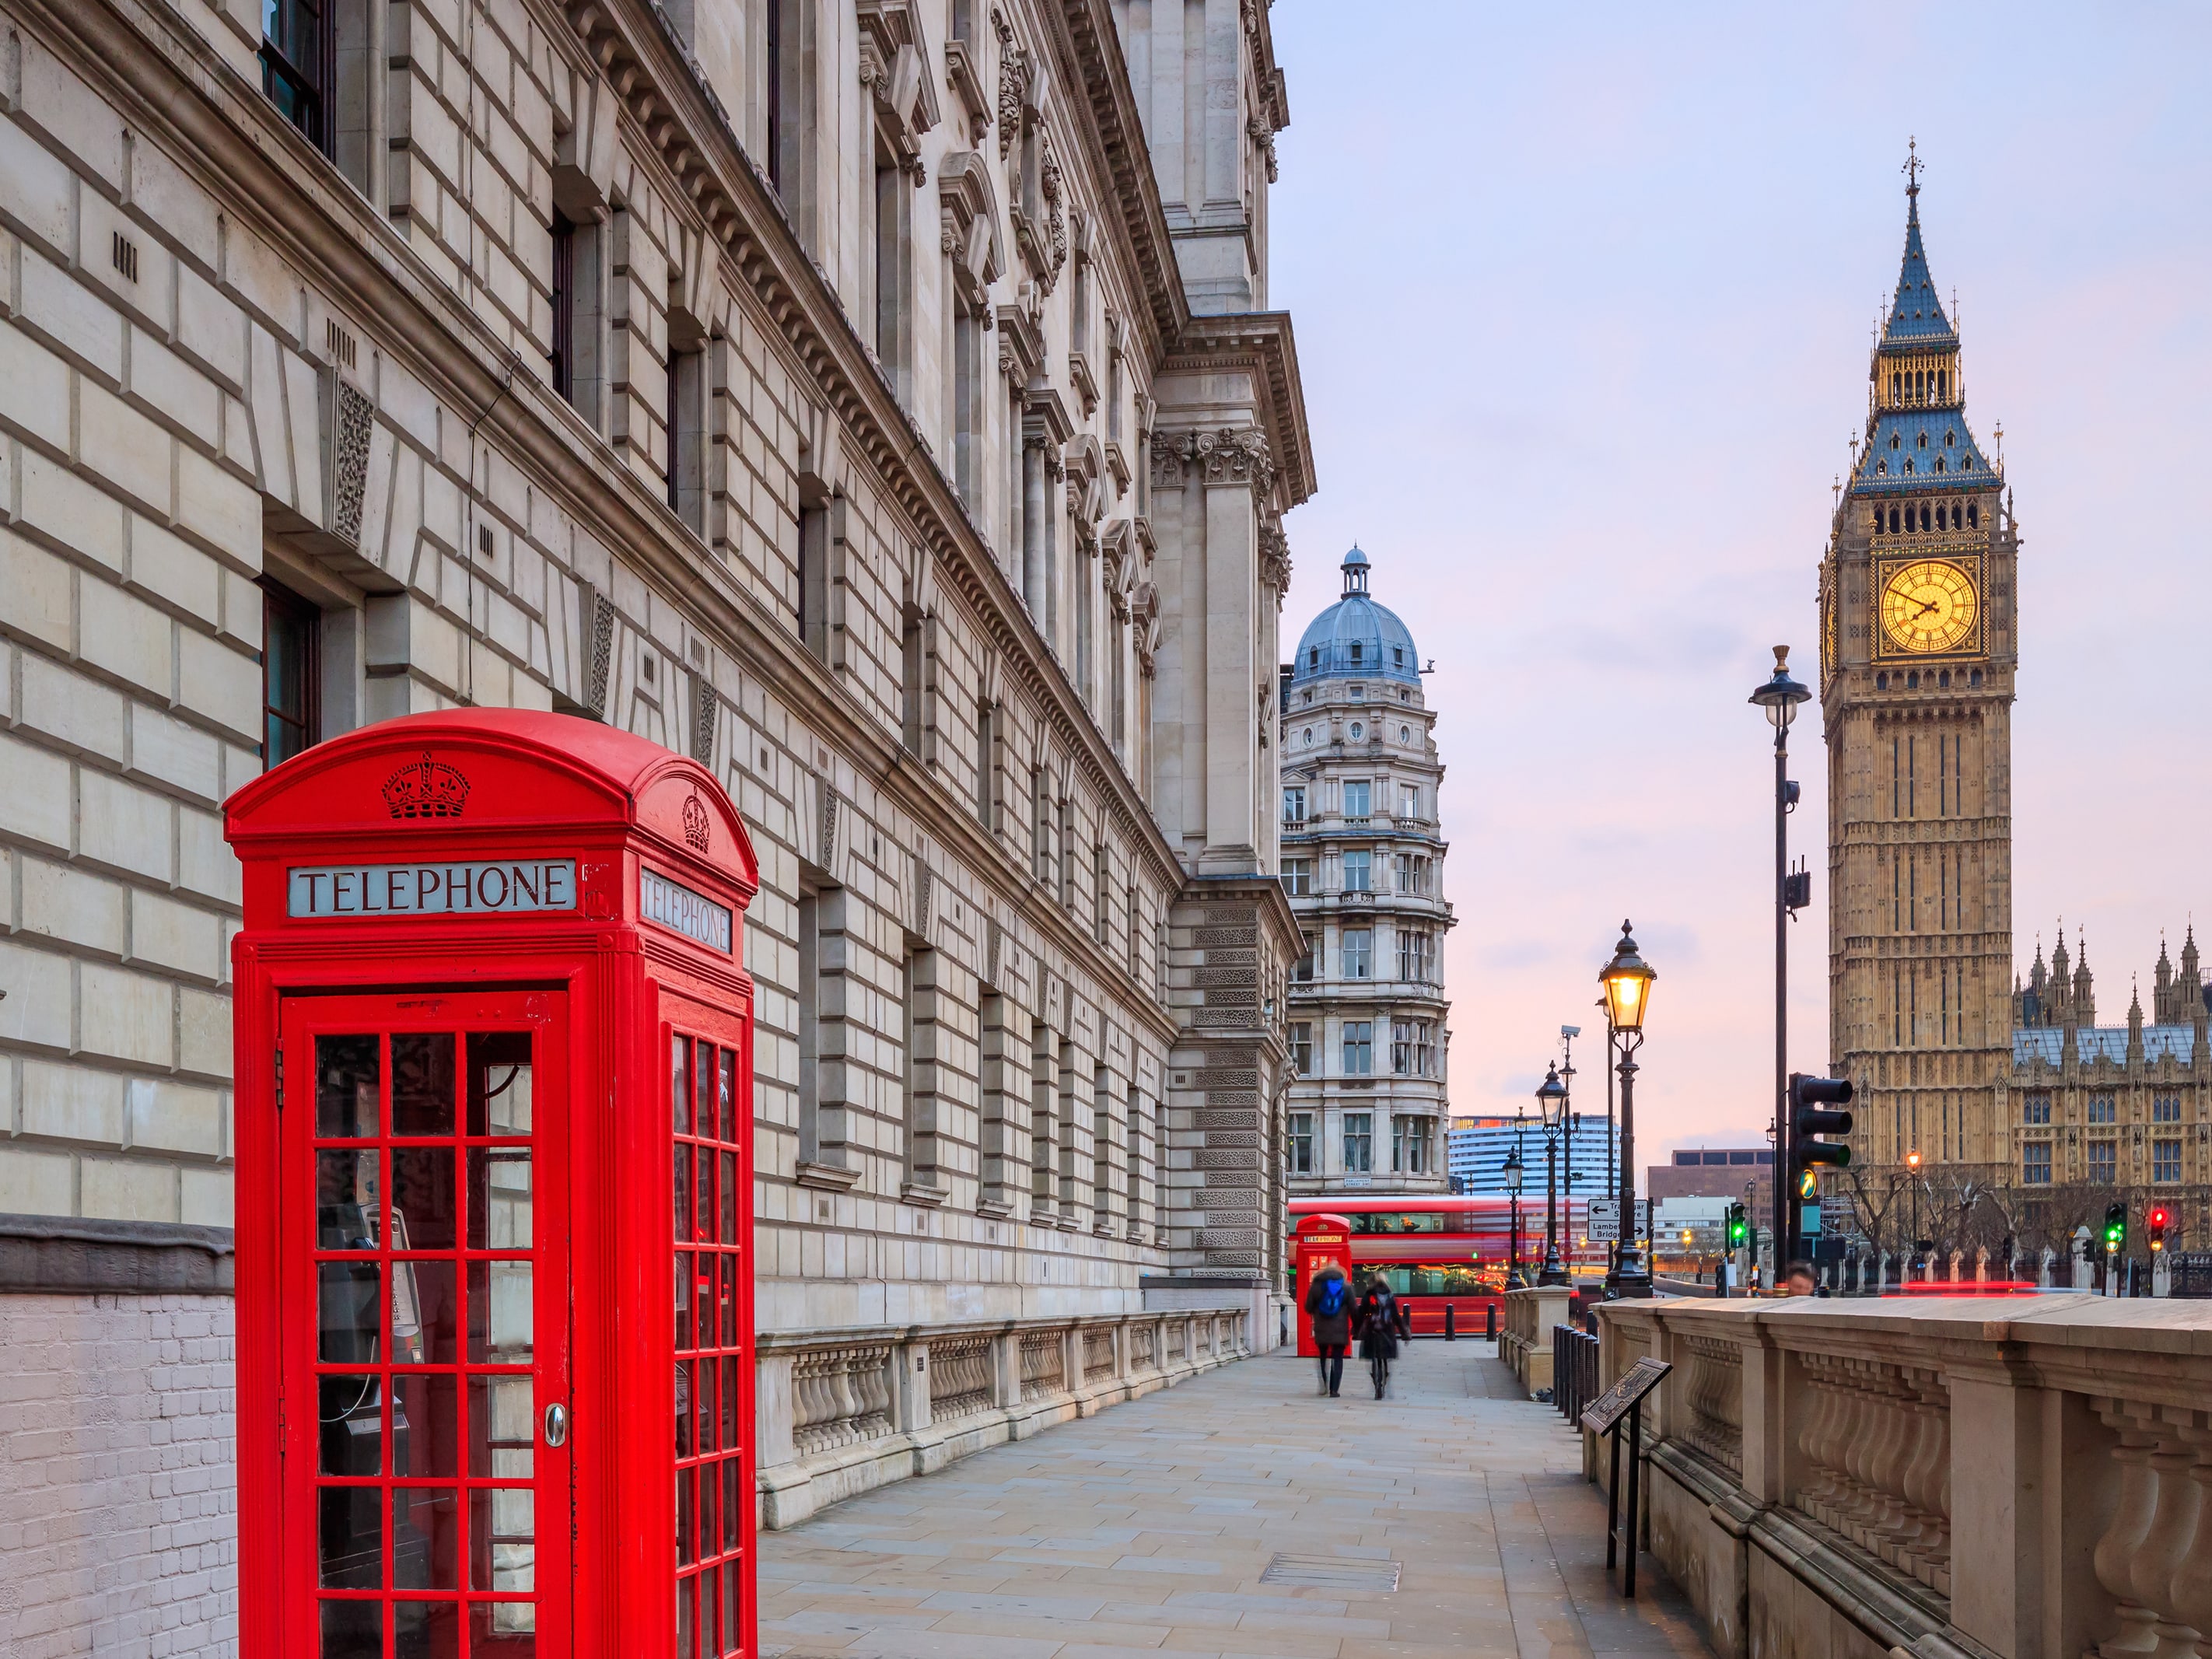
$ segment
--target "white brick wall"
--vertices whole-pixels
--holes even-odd
[[[9,1296],[0,1304],[0,1649],[10,1659],[151,1659],[234,1654],[237,1624],[233,1305],[228,1297]]]

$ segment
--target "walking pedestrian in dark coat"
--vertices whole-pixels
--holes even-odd
[[[1315,1341],[1319,1352],[1321,1390],[1332,1398],[1338,1395],[1346,1352],[1350,1341],[1353,1296],[1340,1267],[1329,1261],[1311,1282],[1304,1307],[1311,1318]]]
[[[1409,1334],[1406,1312],[1384,1280],[1378,1277],[1370,1281],[1356,1310],[1353,1328],[1359,1344],[1359,1357],[1370,1364],[1377,1400],[1384,1396],[1389,1364],[1396,1358],[1401,1340]]]

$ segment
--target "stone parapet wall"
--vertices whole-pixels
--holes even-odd
[[[896,1480],[935,1472],[959,1458],[1154,1392],[1253,1352],[1249,1309],[1238,1306],[1093,1318],[1033,1319],[945,1327],[793,1332],[763,1337],[758,1368],[757,1419],[761,1442],[757,1504],[761,1523],[775,1530],[798,1524],[831,1504]]]
[[[1607,1386],[1646,1353],[1675,1368],[1644,1410],[1650,1467],[1640,1533],[1702,1613],[1722,1659],[1879,1659],[1884,1653],[2068,1659],[2084,1654],[2199,1652],[2212,1616],[2212,1308],[2058,1294],[1895,1300],[1877,1309],[1810,1297],[1765,1303],[1667,1300],[1601,1306],[1601,1382]],[[1596,1479],[1606,1468],[1591,1438],[1585,1459]]]

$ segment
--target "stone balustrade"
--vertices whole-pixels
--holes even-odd
[[[1705,1617],[1716,1654],[1732,1659],[1878,1659],[1902,1650],[1927,1659],[2212,1659],[2212,1304],[2058,1293],[2002,1298],[1742,1301],[1662,1300],[1601,1307],[1601,1382],[1608,1385],[1646,1352],[1675,1367],[1645,1411],[1650,1463],[1641,1525],[1650,1547]],[[1590,1441],[1585,1467],[1601,1478],[1605,1463]]]
[[[1504,1297],[1504,1315],[1499,1334],[1498,1358],[1512,1369],[1523,1389],[1531,1398],[1553,1386],[1553,1327],[1569,1319],[1572,1292],[1565,1286],[1538,1286],[1509,1291]]]
[[[758,1510],[762,1525],[788,1528],[838,1500],[907,1476],[933,1472],[962,1456],[1172,1384],[1251,1352],[1247,1310],[1239,1307],[1080,1318],[1035,1319],[855,1331],[764,1333],[759,1340],[757,1420],[759,1437]]]

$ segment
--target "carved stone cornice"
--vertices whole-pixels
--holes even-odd
[[[938,177],[942,249],[951,263],[955,286],[987,328],[993,326],[994,318],[987,289],[1003,272],[994,191],[983,158],[973,149],[950,152],[940,161]]]
[[[1160,377],[1241,370],[1255,377],[1262,394],[1259,415],[1284,491],[1283,511],[1309,498],[1316,486],[1313,455],[1290,317],[1282,312],[1194,316],[1172,346],[1160,371]],[[1157,470],[1153,483],[1164,488]]]
[[[1194,457],[1205,485],[1245,484],[1264,501],[1275,482],[1276,470],[1265,434],[1256,427],[1235,427],[1199,432],[1193,436]]]
[[[871,92],[878,125],[897,158],[900,169],[918,186],[925,180],[921,153],[921,137],[935,126],[939,118],[933,77],[927,71],[928,52],[914,0],[857,0],[856,13],[860,37],[859,80]]]

